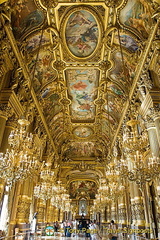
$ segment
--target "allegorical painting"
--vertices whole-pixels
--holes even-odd
[[[40,51],[38,61],[36,61],[36,56],[34,56],[34,57],[30,63],[28,65],[30,72],[32,77],[34,74],[33,86],[35,90],[35,91],[39,90],[42,86],[49,83],[49,82],[54,80],[57,76],[57,71],[55,70],[51,67],[51,63],[53,59],[51,54],[49,50],[48,52],[47,50],[45,51]]]
[[[93,53],[97,46],[98,42],[99,34],[99,30],[96,18],[88,11],[84,10],[80,10],[72,13],[68,19],[66,26],[65,33],[66,42],[68,47],[72,54],[73,54],[77,57],[87,57]]]
[[[123,99],[120,98],[115,96],[112,94],[108,95],[110,96],[106,96],[107,100],[107,102],[104,106],[104,108],[107,112],[112,113],[116,116],[120,116],[123,106],[124,102]]]
[[[133,28],[139,32],[142,36],[142,37],[147,38],[150,31],[150,28],[152,24],[152,18],[153,10],[149,1],[143,0],[129,0],[126,6],[121,10],[120,15],[120,21],[125,25],[129,27]]]
[[[114,63],[114,69],[110,72],[109,77],[113,80],[119,83],[125,84],[125,82],[132,82],[135,75],[135,63],[131,62],[131,58],[128,55],[124,54],[123,53],[123,58],[122,60],[122,56],[120,52],[114,52],[112,56],[112,59]]]
[[[32,30],[42,24],[44,20],[44,15],[42,11],[38,9],[34,2],[34,0],[12,0],[10,4],[12,9],[11,22],[14,34],[16,38],[18,38],[22,36],[24,34]]]
[[[45,32],[44,30],[42,34],[42,31],[39,32],[35,34],[29,38],[26,39],[27,44],[26,45],[26,49],[29,53],[30,52],[37,50],[40,44],[41,44],[41,47],[51,43],[50,35],[50,31],[45,30]]]
[[[43,97],[44,101],[42,104],[45,116],[46,116],[47,121],[51,121],[53,117],[54,116],[62,110],[62,105],[59,104],[59,101],[60,97],[57,93],[53,93],[52,91],[47,88],[43,91],[45,92],[42,95],[42,99]],[[47,91],[48,89],[48,94],[45,95],[45,94]]]
[[[123,89],[121,89],[116,85],[111,82],[110,81],[107,85],[108,91],[112,92],[114,95],[117,95],[121,98],[123,98],[125,94],[124,95],[124,91],[121,90]]]
[[[97,186],[95,182],[91,181],[74,181],[70,183],[69,192],[71,199],[75,199],[77,195],[78,195],[82,192],[86,192],[90,197],[91,199],[95,199],[95,195],[97,192]]]
[[[98,155],[98,150],[96,146],[95,147],[95,143],[91,142],[74,142],[72,143],[71,143],[69,148],[68,149],[68,153],[70,157],[76,156],[79,157],[94,157]]]
[[[80,127],[76,127],[73,131],[73,132],[75,135],[76,136],[80,138],[86,138],[92,135],[93,134],[93,130],[91,128],[83,126],[78,126]]]
[[[118,32],[116,35],[115,33],[114,39],[114,43],[120,45],[121,43],[121,46],[125,48],[131,52],[136,52],[138,49],[138,45],[136,41],[131,36],[126,34],[127,33],[120,32],[120,36],[118,36]]]
[[[94,119],[95,111],[95,106],[93,101],[94,101],[97,96],[97,91],[99,75],[99,70],[93,69],[76,69],[74,70],[66,70],[66,76],[68,88],[68,93],[69,97],[72,101],[71,105],[70,107],[72,120],[78,121],[81,120],[92,120]]]

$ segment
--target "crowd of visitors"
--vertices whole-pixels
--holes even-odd
[[[85,220],[81,220],[77,221],[78,220],[70,221],[72,220],[67,220],[60,223],[57,222],[57,220],[54,224],[54,227],[55,235],[59,232],[62,236],[67,237],[73,237],[80,236],[86,237],[86,239],[92,240],[96,240],[101,239],[101,237],[99,233],[99,228],[98,224],[94,221]]]

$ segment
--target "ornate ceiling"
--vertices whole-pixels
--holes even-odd
[[[96,181],[98,177],[102,176],[102,166],[100,163],[105,159],[114,143],[133,95],[136,82],[142,68],[145,50],[150,42],[149,35],[156,20],[152,17],[155,12],[156,2],[144,0],[115,0],[93,1],[87,0],[81,1],[77,0],[73,1],[68,0],[10,0],[11,12],[11,26],[25,65],[26,76],[29,76],[33,95],[40,115],[49,136],[55,152],[60,158],[62,165],[61,172],[62,176],[73,181],[83,179]]]

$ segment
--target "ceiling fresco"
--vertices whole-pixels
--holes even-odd
[[[86,57],[93,53],[93,52],[97,46],[99,35],[98,23],[94,16],[89,12],[85,10],[80,10],[72,13],[69,18],[67,22],[65,31],[66,43],[70,51],[77,57]]]
[[[99,70],[93,69],[77,69],[75,70],[66,70],[66,76],[68,89],[68,93],[69,97],[72,101],[70,109],[71,109],[71,112],[72,120],[76,121],[81,120],[94,120],[95,114],[96,108],[95,110],[94,100],[97,96],[97,91],[99,76]]]
[[[73,163],[76,170],[81,167],[73,176],[74,180],[71,184],[72,194],[73,199],[80,191],[89,191],[91,198],[94,198],[96,190],[95,183],[88,180],[77,179],[82,169],[82,160],[87,164],[86,169],[85,178],[89,168],[93,169],[92,165],[98,161],[103,162],[109,152],[117,133],[117,129],[120,129],[123,121],[123,112],[125,108],[136,77],[137,64],[142,54],[152,26],[154,22],[152,17],[154,10],[151,2],[147,0],[91,1],[75,1],[73,2],[65,0],[47,1],[43,0],[11,0],[10,4],[12,8],[11,15],[11,23],[14,35],[18,43],[23,57],[27,63],[27,67],[31,80],[34,93],[42,113],[42,117],[49,130],[62,165],[61,170],[61,175],[66,176],[66,168],[68,180],[73,170]]]
[[[70,191],[70,195],[71,199],[74,199],[78,196],[76,195],[81,195],[81,193],[85,192],[85,196],[88,195],[89,195],[90,199],[95,199],[95,195],[97,192],[97,186],[95,182],[91,181],[74,181],[70,183],[70,188],[69,186]]]

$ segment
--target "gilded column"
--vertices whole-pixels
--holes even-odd
[[[17,125],[17,120],[14,116],[10,118],[9,117],[6,123],[5,129],[4,132],[2,141],[3,143],[0,148],[0,152],[5,152],[7,148],[8,150],[9,146],[8,141],[9,134],[10,134],[12,130],[14,130]]]
[[[110,223],[111,219],[111,207],[109,203],[106,208],[106,217],[107,223]]]
[[[58,221],[59,213],[59,209],[57,208],[56,207],[54,212],[55,216],[55,221]]]
[[[136,225],[136,219],[135,206],[134,191],[134,183],[132,182],[129,183],[130,193],[131,207],[131,223],[133,226]]]
[[[105,209],[104,207],[101,211],[101,222],[104,223],[105,221]]]
[[[115,201],[112,201],[111,206],[111,220],[115,220],[113,221],[117,222],[117,210]]]
[[[146,223],[145,220],[145,216],[144,209],[143,198],[141,193],[137,185],[138,184],[134,184],[134,196],[135,194],[134,201],[134,206],[136,221],[136,226],[138,227],[143,226],[144,228]]]
[[[45,216],[45,210],[46,206],[44,202],[42,201],[44,200],[39,199],[37,206],[37,213],[38,211],[37,218],[37,223],[39,224],[44,223],[45,219],[44,220]]]
[[[19,197],[17,210],[17,214],[16,218],[17,224],[20,224],[25,223],[23,224],[29,223],[29,220],[30,208],[32,200],[33,186],[33,181],[30,180],[32,179],[27,179],[26,182],[25,180],[21,186],[20,196]],[[22,229],[24,227],[26,227],[21,225]]]
[[[7,119],[8,119],[9,112],[7,112],[11,109],[7,106],[5,105],[7,104],[0,104],[0,146],[1,146],[4,133]]]
[[[157,132],[154,120],[150,117],[148,117],[147,122],[147,128],[149,139],[151,152],[152,152],[154,156],[159,157],[160,157],[160,146],[158,141]]]
[[[154,120],[157,133],[158,143],[159,141],[159,147],[160,145],[160,109],[158,108],[152,108],[151,111],[151,115],[153,116],[153,120]]]
[[[122,225],[127,225],[127,221],[126,208],[125,197],[123,196],[119,198],[118,204],[118,208],[119,214],[118,213],[119,217],[119,223]]]

